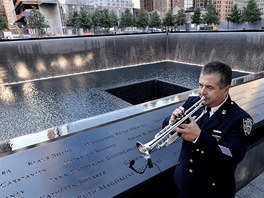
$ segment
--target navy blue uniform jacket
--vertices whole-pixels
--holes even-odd
[[[235,196],[235,170],[238,163],[244,158],[247,148],[249,136],[253,123],[251,116],[242,109],[228,96],[228,98],[222,106],[212,115],[208,121],[201,126],[199,125],[199,121],[196,122],[200,127],[201,133],[198,139],[195,143],[183,140],[180,156],[175,170],[174,179],[177,186],[181,192],[183,197],[190,197],[230,198]],[[183,104],[183,108],[187,109],[200,99],[200,97],[189,97],[187,101]],[[163,127],[167,125],[169,120],[169,117],[163,121]],[[202,107],[193,115],[200,115],[203,109]]]

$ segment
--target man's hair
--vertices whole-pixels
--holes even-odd
[[[214,74],[218,74],[220,75],[220,79],[218,85],[222,88],[226,87],[227,85],[231,85],[232,79],[232,71],[231,67],[221,62],[217,61],[212,61],[214,62],[210,62],[203,66],[201,73],[205,75]]]

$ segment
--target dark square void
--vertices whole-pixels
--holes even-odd
[[[106,90],[109,93],[130,103],[134,105],[139,104],[157,99],[168,96],[176,94],[190,90],[190,89],[180,86],[162,81],[158,80],[149,80],[151,81],[146,81],[142,82],[114,88]]]

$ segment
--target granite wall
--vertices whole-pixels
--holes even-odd
[[[204,64],[212,60],[219,60],[224,61],[229,64],[235,69],[253,72],[262,71],[264,68],[264,32],[185,32],[168,33],[123,35],[84,37],[72,37],[6,41],[0,42],[0,83],[7,83],[65,75],[90,71],[96,71],[112,68],[139,65],[162,61],[171,61],[195,64]]]
[[[188,62],[186,63],[200,64],[202,65],[210,61],[215,60],[223,61],[230,65],[234,69],[255,72],[264,70],[264,32],[203,32],[201,33],[189,33],[169,34],[168,40],[168,44],[167,59],[171,61]]]

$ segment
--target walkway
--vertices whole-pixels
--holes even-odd
[[[243,188],[239,191],[236,194],[235,198],[263,198],[264,196],[264,172],[261,174],[253,180]]]

